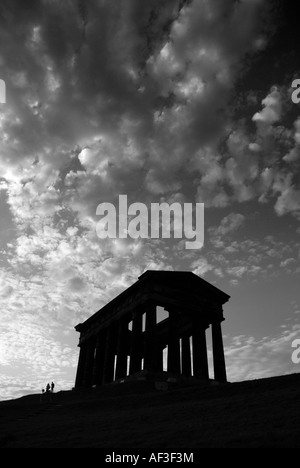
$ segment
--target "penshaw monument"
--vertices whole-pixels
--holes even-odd
[[[143,375],[153,375],[165,372],[170,376],[191,379],[209,380],[209,373],[206,337],[206,330],[211,327],[214,379],[219,382],[227,382],[221,323],[224,321],[223,306],[231,297],[191,272],[179,271],[146,271],[135,283],[89,318],[83,323],[78,324],[75,328],[80,334],[79,344],[80,350],[75,384],[75,388],[98,386]],[[167,318],[158,322],[158,307],[165,309],[168,314]]]

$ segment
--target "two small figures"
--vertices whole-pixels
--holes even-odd
[[[42,390],[42,394],[40,400],[41,402],[44,401],[44,396],[46,396],[46,401],[52,401],[51,395],[54,391],[55,385],[53,381],[50,386],[49,382],[48,384],[47,382],[46,391],[45,391],[44,387]]]

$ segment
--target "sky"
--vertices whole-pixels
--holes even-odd
[[[300,338],[300,296],[299,292],[300,256],[300,107],[292,102],[293,80],[300,77],[300,47],[295,2],[279,0],[54,0],[2,0],[0,6],[0,78],[6,83],[6,102],[0,105],[0,401],[40,391],[48,381],[56,382],[56,391],[73,388],[78,356],[78,334],[74,328],[129,286],[146,270],[185,270],[192,271],[232,296],[224,308],[223,328],[228,378],[232,382],[300,372],[300,365],[292,363],[293,341]],[[187,250],[183,239],[98,239],[96,207],[103,202],[118,205],[119,194],[127,195],[129,203],[205,203],[205,240],[202,249]],[[211,343],[208,335],[209,358],[211,363]]]

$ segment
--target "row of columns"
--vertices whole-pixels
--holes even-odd
[[[143,309],[136,310],[132,315],[132,332],[128,328],[129,321],[127,316],[122,317],[119,321],[100,331],[97,336],[89,339],[80,346],[80,352],[75,387],[107,384],[127,376],[128,358],[130,356],[129,367],[129,375],[135,374],[141,371],[143,358],[144,362],[143,369],[149,371],[163,371],[163,350],[168,345],[167,369],[169,373],[182,374],[187,377],[192,376],[192,365],[193,367],[193,377],[209,379],[206,337],[206,329],[200,321],[194,318],[192,325],[192,334],[188,333],[182,336],[178,328],[176,312],[169,312],[167,343],[163,346],[158,342],[157,329],[157,320],[156,305],[148,302]],[[221,321],[214,321],[212,325],[213,359],[215,380],[223,382],[227,381],[221,326]],[[146,315],[144,334],[143,331],[143,315],[144,311]],[[191,353],[190,338],[192,338],[193,353]]]

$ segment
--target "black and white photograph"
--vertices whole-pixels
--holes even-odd
[[[145,465],[159,463],[199,464],[201,448],[300,448],[300,5],[293,0],[0,0],[0,448],[98,448],[100,464]]]

